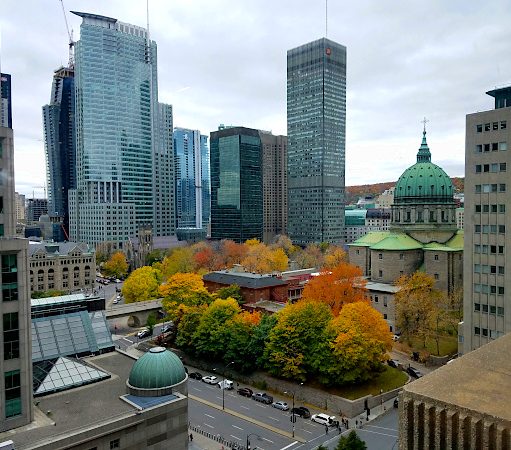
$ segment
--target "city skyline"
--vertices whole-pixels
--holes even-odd
[[[482,92],[508,82],[511,63],[495,55],[507,53],[510,41],[506,24],[511,12],[509,6],[497,1],[481,5],[467,5],[460,1],[409,6],[405,1],[384,7],[374,2],[367,1],[344,7],[329,5],[328,37],[350,48],[350,62],[347,77],[346,185],[396,180],[413,153],[416,133],[423,115],[429,118],[430,140],[442,157],[437,161],[453,176],[464,175],[464,117],[469,111],[491,109],[491,102],[476,95],[468,96],[463,92]],[[160,100],[174,105],[175,126],[193,127],[206,134],[222,123],[272,130],[274,134],[286,134],[285,70],[287,50],[325,35],[324,4],[294,3],[293,8],[261,2],[242,6],[227,0],[213,5],[202,2],[150,2],[151,37],[159,43],[160,79]],[[43,135],[39,106],[47,103],[51,81],[48,75],[60,64],[66,64],[68,40],[59,2],[48,3],[44,10],[36,3],[27,2],[22,12],[12,0],[7,0],[0,22],[2,30],[2,71],[13,75],[13,93],[18,100],[13,106],[13,123],[17,140],[17,191],[32,195],[34,186],[45,184]],[[77,0],[65,5],[67,9],[84,10],[107,16],[122,16],[123,21],[145,27],[145,5],[114,1],[107,4]],[[68,19],[78,41],[78,21],[68,13]],[[22,23],[31,23],[22,33],[17,32]],[[233,55],[237,55],[239,64],[233,64]],[[246,107],[247,99],[252,99],[251,108]],[[42,196],[42,189],[36,189],[36,196]],[[271,17],[272,26],[264,26]],[[385,45],[367,45],[382,41]]]

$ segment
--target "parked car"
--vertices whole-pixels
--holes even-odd
[[[265,393],[259,393],[261,392],[252,394],[252,399],[267,404],[271,404],[273,401],[273,397]]]
[[[152,331],[149,329],[146,329],[139,331],[136,336],[140,339],[151,336],[152,335]]]
[[[400,336],[396,334],[394,334],[392,338],[393,341],[398,341],[400,338]]]
[[[289,407],[287,403],[283,401],[272,402],[272,407],[273,407],[280,410],[285,411],[289,410]]]
[[[242,396],[248,397],[248,398],[252,397],[253,393],[253,391],[249,388],[241,388],[237,390],[237,393]]]
[[[161,328],[161,333],[166,333],[170,332],[174,330],[174,323],[172,322],[171,322],[164,324]]]
[[[201,373],[197,372],[193,372],[189,374],[189,377],[196,380],[202,380],[203,376]]]
[[[226,379],[217,383],[217,386],[222,389],[228,390],[232,390],[234,388],[234,384],[233,381]]]
[[[204,376],[202,379],[202,381],[208,384],[214,385],[217,384],[218,380],[219,379],[215,376]]]
[[[418,378],[422,377],[422,373],[417,369],[411,366],[407,368],[407,373],[416,378]]]
[[[310,412],[306,407],[302,406],[298,407],[296,407],[291,409],[291,414],[297,415],[303,418],[310,418],[311,416]]]
[[[398,369],[399,367],[399,360],[393,359],[389,359],[387,362],[387,364],[391,367]]]
[[[325,414],[321,413],[317,414],[312,415],[311,419],[312,421],[323,425],[332,426],[337,423],[335,416],[329,416]]]
[[[117,304],[121,301],[120,300],[116,298],[116,299],[113,300],[112,304]]]

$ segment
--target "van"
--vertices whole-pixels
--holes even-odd
[[[225,379],[217,383],[218,387],[222,389],[231,390],[234,388],[234,384],[233,381]]]

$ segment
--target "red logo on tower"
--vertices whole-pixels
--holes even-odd
[[[331,48],[326,48],[326,49],[325,51],[327,56],[330,56],[331,54]]]

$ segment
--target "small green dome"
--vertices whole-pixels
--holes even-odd
[[[160,389],[166,387],[175,385],[183,381],[186,377],[185,369],[180,359],[176,354],[161,347],[154,347],[136,361],[131,370],[128,382],[131,386],[142,389]]]
[[[417,155],[417,163],[405,170],[396,183],[394,194],[394,204],[417,203],[453,203],[454,188],[450,178],[443,169],[431,162],[431,155],[426,140],[426,130],[423,134],[422,143]]]

